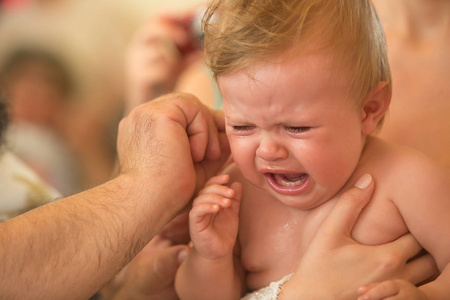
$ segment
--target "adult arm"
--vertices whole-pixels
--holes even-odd
[[[353,240],[351,236],[351,231],[361,211],[371,198],[374,188],[374,183],[369,175],[364,175],[355,186],[342,195],[338,202],[319,230],[301,261],[295,274],[285,285],[278,299],[356,299],[358,287],[373,282],[381,281],[388,278],[402,278],[414,283],[419,283],[433,275],[437,270],[432,258],[428,255],[407,264],[408,259],[416,255],[422,248],[412,236],[408,234],[391,243],[377,246],[368,246],[362,245]]]
[[[378,281],[387,278],[402,278],[417,284],[427,279],[437,271],[435,263],[430,255],[423,256],[407,263],[406,262],[410,257],[415,255],[421,248],[411,235],[407,235],[390,244],[373,247],[360,245],[351,239],[350,235],[351,229],[362,208],[368,201],[374,188],[370,184],[367,189],[354,188],[345,193],[338,204],[320,230],[293,278],[286,285],[279,299],[355,299],[358,287],[368,282]],[[153,281],[144,279],[150,277],[154,278],[155,268],[138,264],[134,264],[134,270],[140,274],[140,280],[125,280],[129,284],[123,284],[118,291],[123,299],[152,299],[151,296],[159,296],[168,290],[173,291],[173,281],[178,263],[173,264],[173,259],[169,256],[159,256],[158,260],[167,259],[160,264],[166,271],[158,273],[163,277]],[[159,287],[152,283],[160,281],[171,284],[167,285],[159,285],[160,289],[155,288],[151,293],[140,293],[141,297],[136,297],[136,291],[141,291],[142,286]],[[175,299],[173,295],[155,299]]]
[[[5,299],[87,299],[98,290],[139,252],[152,238],[159,231],[188,204],[197,186],[201,186],[208,177],[216,172],[226,158],[228,151],[227,146],[222,147],[223,135],[216,129],[223,130],[223,116],[211,112],[197,100],[187,95],[172,94],[145,104],[132,111],[119,125],[118,148],[120,172],[117,177],[98,187],[42,207],[0,224],[0,271],[0,289]]]

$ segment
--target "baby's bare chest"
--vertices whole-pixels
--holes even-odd
[[[251,290],[267,286],[270,282],[279,280],[284,276],[294,272],[301,258],[322,222],[334,205],[334,199],[312,211],[295,213],[278,205],[264,205],[260,202],[257,207],[247,204],[242,206],[240,226],[241,261],[244,268],[247,272],[247,284]],[[363,244],[374,245],[391,242],[408,231],[395,205],[390,201],[381,197],[374,197],[361,214],[353,230],[352,235],[354,239]],[[252,210],[248,212],[248,208],[253,206]]]

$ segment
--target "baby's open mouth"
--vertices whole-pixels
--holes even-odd
[[[275,183],[282,186],[292,187],[301,185],[308,175],[304,173],[302,174],[271,174],[272,177]]]
[[[277,192],[283,194],[291,195],[300,194],[308,190],[309,183],[309,175],[306,173],[287,174],[265,173],[266,179],[271,188]]]

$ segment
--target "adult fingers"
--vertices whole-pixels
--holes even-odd
[[[379,271],[382,272],[396,273],[399,278],[406,280],[414,284],[417,284],[431,278],[438,273],[438,267],[430,254],[422,255],[423,248],[412,235],[409,233],[402,236],[389,244],[377,246],[381,251],[379,256],[381,260],[379,264]],[[399,273],[397,270],[401,267]]]
[[[224,112],[221,110],[211,110],[211,113],[212,115],[219,132],[224,132],[225,134],[225,123]]]
[[[160,251],[152,257],[148,264],[148,269],[141,265],[141,270],[146,273],[144,278],[146,279],[147,285],[147,289],[145,293],[149,295],[160,292],[162,290],[173,285],[174,279],[179,266],[186,256],[188,252],[188,247],[183,245],[177,245]]]
[[[405,268],[401,274],[400,273],[400,278],[408,281],[415,285],[419,285],[428,281],[438,276],[439,270],[434,259],[430,254],[427,254],[414,259],[406,264]]]
[[[417,255],[423,248],[418,241],[414,238],[412,234],[409,233],[402,236],[395,241],[390,244],[394,244],[394,243],[398,244],[398,246],[394,248],[399,249],[399,254],[403,255],[405,261]]]
[[[221,146],[219,140],[218,128],[210,110],[193,95],[180,93],[171,93],[152,101],[154,109],[159,105],[164,108],[164,116],[169,122],[166,126],[180,125],[184,129],[188,136],[190,144],[191,154],[194,162],[199,162],[206,157],[210,159],[219,159],[221,156]]]
[[[330,237],[327,239],[322,239],[323,243],[330,244],[342,244],[342,237],[349,237],[353,227],[360,213],[372,196],[374,189],[374,183],[371,175],[365,173],[357,182],[355,186],[346,191],[342,194],[334,207],[319,229],[318,234],[323,234]]]
[[[199,102],[197,102],[196,113],[189,115],[191,108],[187,106],[186,101],[180,105],[180,107],[188,118],[187,123],[186,130],[188,134],[193,158],[195,162],[199,162],[205,158],[209,160],[218,160],[221,156],[221,149],[222,147],[219,138],[219,132],[211,111],[206,106]]]
[[[220,151],[218,153],[216,148],[207,149],[206,157],[207,159],[214,160],[218,159],[221,155],[225,158],[224,161],[229,158],[230,154],[230,148],[228,139],[226,135],[225,128],[225,120],[223,111],[219,110],[208,109],[209,111],[209,115],[212,116],[212,121],[211,125],[214,124],[213,129],[214,127],[214,132],[210,132],[210,138],[213,137],[218,140],[219,147]],[[215,143],[210,145],[216,147]]]
[[[357,300],[380,300],[397,295],[399,292],[399,288],[397,284],[393,281],[385,281],[380,283],[371,285],[370,288],[369,287],[365,287],[363,288],[369,288],[367,291],[362,294],[361,293]],[[359,292],[363,290],[364,289],[359,289]]]

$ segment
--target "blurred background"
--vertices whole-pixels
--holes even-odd
[[[18,156],[47,182],[66,196],[102,183],[111,177],[115,160],[115,145],[118,122],[128,109],[126,99],[129,93],[127,85],[127,63],[126,54],[137,32],[155,16],[169,12],[189,10],[203,1],[196,0],[4,0],[0,2],[0,74],[1,96],[8,104],[11,120],[6,135],[6,147]]]

